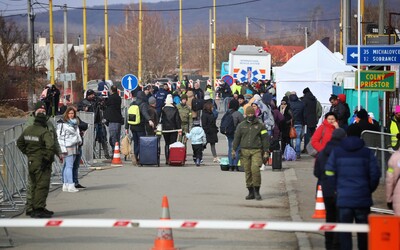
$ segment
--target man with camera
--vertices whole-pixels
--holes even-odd
[[[111,85],[111,94],[107,100],[105,102],[105,107],[106,105],[104,116],[105,120],[106,118],[108,128],[109,130],[109,142],[111,146],[111,148],[114,148],[116,142],[120,143],[121,126],[124,122],[124,120],[121,113],[121,105],[122,101],[120,95],[119,97],[117,86],[113,85],[112,87]]]
[[[107,159],[111,158],[108,150],[107,141],[107,133],[106,128],[104,124],[105,120],[103,118],[103,113],[105,109],[105,100],[101,97],[96,95],[95,91],[89,88],[86,92],[86,98],[79,102],[78,107],[78,111],[92,112],[94,113],[95,135],[95,140],[101,144],[104,151],[104,154]]]

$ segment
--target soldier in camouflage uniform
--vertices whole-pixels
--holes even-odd
[[[236,151],[240,144],[240,159],[241,163],[244,167],[246,182],[246,186],[248,189],[249,193],[246,197],[246,200],[255,199],[260,200],[262,199],[259,192],[261,183],[261,179],[260,168],[264,158],[268,157],[269,140],[267,131],[265,127],[255,116],[255,110],[250,106],[246,108],[246,119],[237,126],[234,137],[232,152],[232,158],[236,158]],[[264,156],[262,157],[263,152],[264,152]]]
[[[46,201],[49,191],[51,172],[52,171],[51,166],[54,159],[54,149],[55,151],[54,139],[51,133],[47,128],[47,119],[46,115],[42,113],[38,113],[35,118],[34,124],[26,128],[18,139],[17,144],[18,148],[28,157],[28,171],[29,173],[28,180],[30,187],[30,192],[33,210],[30,215],[33,218],[50,218],[54,213],[46,209]]]
[[[40,101],[38,102],[37,102],[35,106],[35,110],[32,112],[27,121],[24,125],[24,129],[34,124],[35,119],[37,115],[37,114],[41,113],[46,115],[46,107],[44,103]],[[49,116],[47,116],[46,121],[47,121],[46,128],[50,131],[54,141],[54,155],[57,155],[61,160],[61,151],[59,143],[58,143],[56,130],[52,122],[49,118]],[[31,189],[29,184],[29,182],[27,186],[26,197],[26,204],[25,208],[27,217],[28,216],[30,216],[33,210],[32,201]]]
[[[188,97],[186,94],[182,94],[181,97],[181,101],[177,106],[181,120],[181,125],[183,133],[182,134],[182,138],[181,142],[185,144],[186,146],[186,133],[189,133],[190,129],[192,125],[192,113],[191,109],[187,104]]]

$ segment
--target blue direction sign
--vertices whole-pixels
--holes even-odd
[[[361,45],[360,48],[360,55],[361,53],[360,62],[361,65],[389,65],[400,64],[400,46],[379,46]],[[358,50],[356,45],[350,45],[346,47],[346,51],[345,56],[346,60],[346,64],[357,65],[358,57]]]
[[[138,79],[135,75],[129,74],[127,74],[122,78],[121,83],[124,88],[125,89],[131,91],[137,88],[138,86]]]

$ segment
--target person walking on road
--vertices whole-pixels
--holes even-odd
[[[290,108],[293,114],[293,125],[296,130],[297,136],[297,138],[295,138],[295,143],[294,148],[296,152],[296,156],[298,160],[302,157],[300,155],[301,153],[301,143],[303,132],[304,119],[305,109],[304,103],[300,100],[295,92],[292,92],[289,97]]]
[[[113,152],[116,142],[120,143],[121,127],[122,122],[123,124],[123,119],[121,111],[121,97],[119,96],[117,86],[113,85],[112,87],[111,85],[111,93],[112,93],[109,97],[105,102],[105,107],[106,105],[104,117],[107,121],[108,122],[109,138],[109,143]]]
[[[244,167],[246,184],[249,193],[246,197],[246,200],[254,199],[261,200],[262,198],[260,194],[261,179],[260,168],[263,162],[262,158],[266,159],[268,156],[269,142],[268,133],[264,125],[256,119],[254,110],[251,106],[246,108],[246,119],[237,126],[234,137],[233,146],[231,154],[234,159],[236,156],[236,151],[239,146],[241,147],[240,158],[241,163]]]
[[[188,97],[186,94],[182,94],[180,103],[177,105],[177,109],[178,109],[181,120],[182,132],[182,143],[186,144],[186,139],[185,134],[188,133],[189,133],[189,131],[192,126],[192,113],[191,108],[187,105]]]
[[[337,219],[336,196],[334,188],[331,183],[327,181],[327,177],[325,174],[325,166],[330,155],[333,149],[339,145],[342,139],[346,137],[346,132],[342,128],[338,128],[333,131],[331,139],[327,144],[323,150],[319,154],[315,161],[314,168],[314,175],[318,180],[318,184],[321,185],[326,213],[326,223],[336,223]],[[325,245],[326,249],[339,249],[339,243],[338,234],[333,232],[325,232]]]
[[[360,129],[354,125],[350,125],[347,130],[347,137],[342,140],[339,146],[334,149],[329,157],[325,168],[325,172],[328,181],[332,183],[336,192],[338,213],[338,218],[340,223],[353,223],[354,221],[358,224],[368,224],[368,217],[370,213],[370,207],[373,205],[372,194],[378,186],[381,175],[381,171],[373,151],[365,146],[364,142],[360,137]],[[350,231],[345,233],[340,233],[340,245],[342,250],[349,250],[353,249],[352,244],[352,235]],[[357,242],[358,240],[358,249],[368,250],[368,238],[367,233],[358,233]]]
[[[210,144],[211,152],[214,158],[213,161],[215,163],[219,163],[219,159],[216,151],[215,144],[218,143],[218,128],[216,125],[216,120],[214,116],[212,111],[213,109],[213,104],[210,102],[206,102],[204,106],[201,118],[201,123],[204,130],[206,134],[207,139],[207,143],[209,143]]]
[[[163,135],[165,142],[165,152],[166,164],[169,164],[169,145],[177,141],[178,136],[178,132],[176,131],[172,132],[168,132],[168,130],[177,130],[181,129],[181,120],[178,109],[173,105],[173,98],[171,94],[168,94],[165,101],[165,105],[161,113],[161,122],[163,131]]]
[[[304,137],[304,145],[308,144],[316,129],[319,117],[318,118],[317,105],[317,100],[316,98],[308,87],[303,90],[303,95],[304,93],[302,100],[304,104],[306,112],[304,113],[305,125],[306,127]]]
[[[393,153],[388,162],[388,168],[385,181],[386,181],[386,200],[388,208],[394,210],[394,214],[397,216],[400,216],[400,186],[399,182],[400,176],[400,151],[398,150],[394,153]]]
[[[206,140],[206,136],[204,131],[200,125],[200,121],[196,119],[193,123],[193,127],[190,131],[190,133],[186,133],[186,137],[191,140],[192,147],[193,153],[193,158],[197,167],[199,167],[202,160],[203,154],[203,149],[207,142]]]
[[[74,162],[77,154],[79,154],[79,147],[82,143],[82,140],[78,126],[78,120],[76,117],[76,110],[72,107],[68,107],[62,118],[57,123],[57,130],[58,140],[62,151],[64,155],[65,167],[62,174],[63,178],[63,185],[62,192],[77,192],[80,190],[75,187],[75,185],[73,178],[73,172]]]
[[[46,209],[46,202],[49,191],[51,173],[52,169],[52,163],[54,159],[55,146],[53,134],[47,129],[47,116],[43,113],[37,113],[35,117],[34,124],[29,126],[25,129],[17,140],[17,146],[23,154],[27,155],[28,159],[28,175],[29,191],[32,209],[29,215],[33,218],[50,218],[55,213]]]
[[[231,154],[233,141],[234,139],[234,133],[237,127],[244,119],[243,115],[238,111],[239,107],[239,103],[237,100],[233,99],[229,102],[229,109],[226,114],[228,115],[228,111],[232,117],[233,123],[233,129],[232,134],[225,134],[228,142],[228,156],[230,169],[231,171],[238,170],[239,153],[240,147],[240,145],[235,152],[236,152],[236,157],[233,158]],[[221,122],[221,127],[222,125],[222,120]]]

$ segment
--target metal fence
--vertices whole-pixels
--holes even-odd
[[[24,206],[26,199],[25,193],[26,194],[28,175],[28,166],[27,157],[17,148],[16,141],[22,133],[24,129],[24,124],[18,124],[11,128],[4,130],[3,148],[1,150],[3,162],[0,162],[1,166],[0,183],[0,214],[9,211],[17,211]],[[81,119],[89,125],[84,137],[84,143],[82,147],[82,158],[84,166],[88,167],[93,164],[94,140],[94,114],[90,112],[79,112],[78,115]],[[63,165],[56,156],[52,168],[51,185],[61,184]],[[58,120],[62,117],[55,117],[50,118],[55,127]]]

